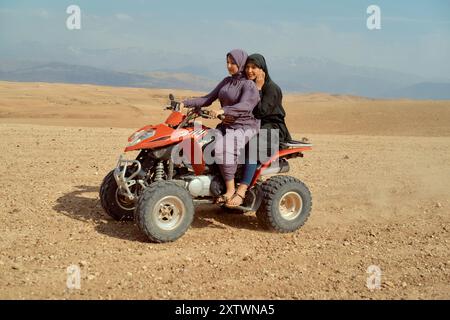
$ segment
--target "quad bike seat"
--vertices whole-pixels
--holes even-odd
[[[289,142],[284,142],[280,143],[280,147],[283,148],[296,148],[301,147],[312,146],[312,145],[307,138],[303,138],[302,141],[292,140],[287,141]]]

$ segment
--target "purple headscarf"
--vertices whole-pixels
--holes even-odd
[[[231,56],[237,65],[239,69],[238,74],[239,76],[243,76],[243,71],[244,73],[245,66],[248,56],[248,55],[244,50],[240,49],[234,49],[227,53],[227,56]]]

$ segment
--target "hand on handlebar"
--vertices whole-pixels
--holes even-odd
[[[210,111],[205,111],[207,114],[213,118],[217,118],[222,121],[222,123],[226,124],[227,125],[234,123],[236,119],[234,116],[224,114],[224,110],[217,110],[219,111],[212,110],[208,110]]]
[[[224,111],[223,109],[221,110],[208,110],[208,114],[213,118],[219,118],[220,115],[223,115]]]
[[[236,118],[234,116],[228,115],[222,115],[222,117],[218,119],[221,119],[223,124],[228,125],[233,124],[235,122]]]

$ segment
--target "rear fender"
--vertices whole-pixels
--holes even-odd
[[[303,151],[307,151],[313,149],[309,146],[304,146],[306,147],[292,148],[280,150],[276,153],[266,162],[262,164],[260,168],[256,171],[252,181],[250,185],[250,187],[255,185],[259,177],[264,174],[264,171],[271,166],[273,162],[277,161],[281,158],[288,159],[290,158],[303,157]]]

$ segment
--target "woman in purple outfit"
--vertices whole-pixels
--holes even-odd
[[[227,54],[227,66],[230,76],[226,77],[217,85],[215,89],[206,96],[183,101],[185,107],[202,107],[211,105],[217,99],[219,99],[222,109],[218,111],[211,111],[212,116],[216,116],[223,114],[225,118],[221,125],[222,132],[226,132],[224,137],[224,141],[217,141],[215,149],[215,159],[218,164],[226,185],[226,193],[216,199],[216,203],[226,203],[232,200],[240,194],[235,193],[235,185],[234,178],[237,167],[237,158],[240,151],[251,138],[258,132],[260,122],[254,117],[253,112],[254,107],[258,104],[260,99],[258,90],[254,82],[246,79],[244,72],[245,64],[248,56],[245,51],[238,49],[234,49]]]

